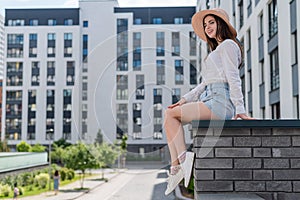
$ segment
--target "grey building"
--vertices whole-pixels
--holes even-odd
[[[217,0],[199,0],[197,4],[197,10],[220,7],[226,10],[231,18],[231,22],[235,27],[238,32],[238,38],[244,46],[244,65],[240,68],[240,72],[245,100],[246,107],[249,113],[256,118],[277,119],[300,119],[299,104],[300,104],[299,93],[300,84],[299,79],[300,73],[298,63],[300,56],[298,49],[300,45],[300,37],[298,29],[300,26],[300,0],[294,0],[283,1],[275,0],[234,0],[229,2]],[[205,48],[200,48],[202,56],[205,56],[206,52]]]
[[[129,151],[144,153],[157,151],[166,146],[166,139],[163,128],[163,111],[169,105],[175,102],[198,83],[199,61],[196,39],[190,23],[197,7],[163,7],[121,8],[115,0],[108,1],[98,0],[81,0],[77,9],[6,9],[5,27],[6,47],[6,69],[4,73],[5,78],[3,96],[4,96],[2,121],[4,125],[2,129],[2,138],[7,138],[10,144],[16,144],[21,140],[25,140],[31,143],[38,143],[47,144],[49,139],[54,140],[64,138],[71,142],[75,142],[80,139],[88,142],[93,142],[99,129],[103,134],[105,140],[111,142],[121,138],[124,133],[128,135]],[[191,144],[191,135],[186,134],[186,141]]]

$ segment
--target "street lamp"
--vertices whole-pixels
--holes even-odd
[[[47,138],[49,141],[49,149],[48,147],[49,154],[48,152],[49,158],[49,170],[48,168],[49,172],[48,170],[49,176],[49,191],[51,191],[51,139],[54,131],[51,127],[51,129],[48,129],[46,130]]]

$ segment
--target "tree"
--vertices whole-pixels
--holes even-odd
[[[99,162],[100,168],[102,168],[102,179],[104,179],[104,171],[103,173],[104,168],[110,165],[113,165],[117,159],[117,158],[119,154],[116,148],[114,148],[114,146],[104,142],[100,145],[96,145],[96,148],[98,152],[97,157],[97,158]]]
[[[60,147],[55,144],[53,144],[53,149],[55,150],[51,151],[51,159],[53,163],[62,164],[63,164],[63,161],[64,155],[66,151],[63,147]]]
[[[53,145],[55,145],[59,147],[65,148],[72,145],[71,143],[67,142],[67,140],[63,138],[62,138],[58,140],[54,142],[53,141]]]
[[[46,148],[45,146],[38,144],[34,144],[36,145],[32,146],[31,151],[34,152],[45,152]]]
[[[7,142],[5,139],[4,141],[0,141],[0,152],[9,152],[10,151],[8,147]]]
[[[101,131],[101,129],[99,129],[97,133],[97,135],[95,139],[95,143],[102,144],[103,142],[103,135]]]
[[[70,168],[76,170],[80,170],[82,173],[80,183],[82,189],[83,187],[85,175],[87,169],[92,169],[97,168],[99,167],[99,163],[96,158],[92,154],[84,143],[80,142],[75,145],[70,146],[67,148],[63,158],[64,159],[64,163],[67,168]]]
[[[30,152],[32,147],[30,147],[32,146],[24,141],[22,141],[18,144],[17,145],[17,151],[20,152]]]

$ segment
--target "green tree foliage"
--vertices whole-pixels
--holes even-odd
[[[24,141],[22,141],[18,144],[17,145],[17,151],[20,152],[30,152],[32,147],[30,147],[32,146]]]
[[[126,152],[127,148],[127,139],[128,139],[127,135],[123,135],[121,140],[121,144],[120,145],[122,150]]]
[[[95,154],[99,163],[100,168],[104,169],[106,167],[113,165],[117,159],[119,154],[118,149],[113,145],[111,145],[105,142],[100,145],[95,145],[95,148],[97,152],[97,154]],[[102,171],[102,179],[104,179],[104,174]]]
[[[88,149],[86,145],[80,142],[75,145],[69,146],[66,150],[66,151],[63,157],[64,163],[66,167],[76,170],[80,170],[82,172],[81,181],[81,188],[83,188],[84,181],[85,175],[87,169],[94,169],[99,167],[99,163],[95,157]]]
[[[65,148],[72,145],[72,144],[66,141],[66,139],[62,138],[58,140],[54,142],[53,141],[53,145],[55,145],[59,147]]]
[[[31,151],[34,152],[45,152],[46,148],[45,146],[38,144],[34,144],[36,145],[32,146]]]
[[[0,141],[0,152],[9,152],[9,148],[8,147],[7,142],[5,139],[4,141]]]
[[[64,155],[66,150],[62,147],[60,147],[55,144],[53,144],[53,151],[51,153],[51,159],[53,163],[62,164],[63,164],[63,160],[64,156],[62,155]]]

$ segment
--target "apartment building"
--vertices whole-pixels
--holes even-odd
[[[163,129],[163,111],[169,105],[175,102],[185,93],[198,84],[199,60],[196,39],[191,26],[191,18],[197,7],[147,7],[125,8],[119,7],[117,0],[81,0],[77,9],[6,9],[5,28],[5,36],[7,40],[5,47],[7,51],[4,75],[6,79],[3,83],[5,100],[2,121],[5,125],[2,129],[2,138],[9,138],[9,144],[16,144],[21,140],[37,143],[47,144],[49,139],[54,140],[64,138],[73,143],[80,139],[92,143],[97,133],[100,129],[106,141],[113,142],[127,133],[129,151],[136,152],[150,152],[158,150],[166,146],[166,139]],[[191,135],[186,134],[186,141],[191,144]]]
[[[3,79],[3,75],[4,63],[4,36],[5,32],[4,31],[4,18],[0,13],[0,79]]]
[[[300,84],[299,80],[300,74],[298,64],[300,57],[299,51],[300,41],[300,37],[298,29],[300,26],[300,0],[294,0],[283,1],[275,0],[234,0],[230,1],[210,0],[199,0],[197,3],[197,10],[220,7],[226,10],[230,16],[231,23],[233,24],[238,32],[238,37],[244,47],[244,64],[240,69],[240,74],[242,81],[242,86],[245,97],[246,108],[249,114],[257,118],[265,119],[300,119],[299,104],[300,104],[299,93]],[[200,48],[202,57],[207,53],[205,48]],[[202,47],[206,45],[201,43]]]

